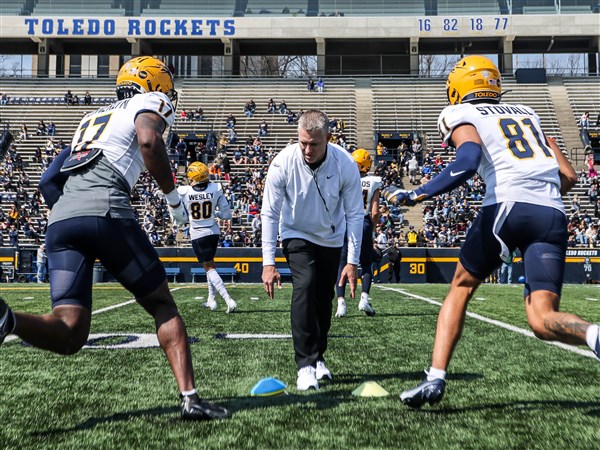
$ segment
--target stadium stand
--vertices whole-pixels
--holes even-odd
[[[113,7],[112,2],[108,1],[104,1],[94,2],[93,12],[90,9],[90,4],[81,0],[37,0],[31,14],[37,16],[69,15],[86,13],[101,16],[125,16],[125,9],[118,7]]]
[[[152,3],[148,2],[148,7],[144,8],[141,13],[142,16],[181,16],[220,17],[228,17],[233,15],[234,9],[235,1],[231,0],[210,0],[206,1],[188,0],[161,0],[157,7]]]
[[[308,92],[304,79],[255,78],[249,79],[211,78],[180,80],[177,86],[180,96],[173,132],[180,135],[213,133],[222,144],[207,160],[209,164],[225,155],[232,161],[235,146],[221,140],[226,130],[225,119],[230,112],[238,118],[236,129],[241,147],[247,139],[254,139],[263,119],[268,124],[269,133],[262,138],[264,148],[274,154],[296,137],[296,125],[287,123],[285,114],[267,112],[267,102],[272,97],[277,105],[284,99],[289,109],[297,111],[313,108],[323,109],[329,116],[343,119],[346,124],[344,132],[349,150],[357,144],[358,130],[366,126],[357,118],[356,80],[352,78],[327,78],[325,94]],[[51,136],[57,146],[61,139],[68,145],[83,113],[114,101],[114,87],[112,79],[12,79],[8,105],[0,109],[0,120],[9,126],[16,139],[15,148],[25,170],[27,184],[22,183],[29,202],[36,197],[36,186],[44,167],[51,161],[44,150]],[[430,146],[445,164],[453,159],[452,151],[440,152],[441,142],[438,135],[436,121],[440,111],[446,105],[444,80],[440,79],[373,77],[371,85],[373,112],[372,130],[414,130],[424,137],[424,156]],[[254,216],[248,208],[253,199],[260,205],[262,178],[266,173],[267,161],[256,163],[251,160],[231,164],[230,179],[217,175],[237,212],[237,219],[230,224],[223,223],[223,245],[257,245],[256,233],[250,230]],[[156,245],[190,245],[184,230],[172,230],[150,179],[143,176],[134,195],[136,209],[149,235],[157,234]],[[505,101],[530,105],[537,111],[547,132],[558,137],[557,143],[564,148],[548,84],[522,84],[508,77],[504,82]],[[574,129],[581,112],[590,110],[593,124],[600,109],[600,79],[593,78],[568,78],[564,80],[571,104]],[[579,184],[566,199],[567,210],[596,217],[597,213],[588,192],[595,179],[582,170]],[[2,191],[2,217],[9,217],[14,202],[20,195],[14,187]],[[64,95],[68,88],[81,99],[88,90],[93,98],[92,105],[65,106]],[[425,203],[421,216],[404,217],[418,228],[428,220],[427,211],[441,206],[431,201]],[[43,227],[45,211],[28,206],[26,212],[35,228]],[[55,123],[56,136],[35,135],[39,120]],[[200,107],[204,110],[203,121],[187,120],[180,117],[182,110],[192,110]],[[20,227],[19,244],[36,244],[42,236],[26,235],[26,227]],[[245,117],[241,107],[251,98],[258,106],[253,117]],[[398,223],[390,233],[402,241],[406,230]],[[18,138],[21,125],[26,125],[29,131],[27,139]],[[481,200],[472,195],[468,202],[476,209]],[[398,211],[384,210],[384,216],[398,218]],[[176,173],[181,183],[184,167],[183,162]],[[10,161],[11,170],[21,164]],[[21,177],[17,167],[13,181]],[[149,223],[148,216],[159,219]],[[7,163],[6,156],[2,161],[2,169]],[[4,245],[8,241],[5,232]]]

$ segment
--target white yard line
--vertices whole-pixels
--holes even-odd
[[[525,336],[537,339],[531,331],[524,329],[496,320],[485,317],[478,314],[467,311],[466,315],[471,318],[514,332],[521,334]],[[596,357],[594,353],[590,350],[585,350],[578,347],[554,341],[539,341],[549,345],[553,345],[577,354],[595,359]],[[397,292],[403,295],[433,304],[441,307],[442,303],[427,297],[411,293],[402,289],[377,286],[380,290],[387,290]]]
[[[103,308],[94,311],[90,314],[94,315],[109,311],[125,306],[129,305],[136,302],[136,301],[137,300],[133,299],[124,302],[107,307]],[[19,338],[15,335],[11,335],[6,338],[4,342],[10,342]],[[182,289],[179,287],[175,288],[169,290],[172,292]]]

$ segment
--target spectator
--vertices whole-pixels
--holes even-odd
[[[275,112],[277,108],[276,102],[272,99],[274,98],[270,98],[268,103],[267,110],[266,112],[269,113],[275,113]]]
[[[325,83],[321,76],[319,78],[316,84],[316,88],[318,93],[323,93],[325,88]]]
[[[418,242],[418,234],[414,229],[414,225],[409,225],[409,230],[406,234],[406,238],[407,246],[410,247],[416,247]]]
[[[0,97],[0,106],[6,106],[8,102],[9,98],[7,94],[6,93],[2,93]]]
[[[45,249],[45,244],[41,244],[37,251],[36,255],[37,273],[37,283],[44,283],[46,280],[47,269],[46,266],[46,261],[47,259]]]
[[[28,138],[28,129],[26,124],[22,124],[19,132],[18,139],[20,141],[26,141]]]
[[[74,94],[72,98],[72,104],[76,106],[80,105],[79,104],[79,99],[77,94]]]
[[[407,163],[407,167],[410,180],[410,183],[414,185],[418,184],[416,178],[418,171],[419,165],[416,156],[413,154]]]
[[[84,106],[91,106],[92,104],[92,97],[88,90],[87,92],[86,90],[84,97],[84,103],[83,101]]]
[[[226,126],[228,129],[235,128],[237,120],[236,119],[231,112],[229,114],[226,120]]]
[[[204,119],[204,112],[203,110],[200,106],[194,111],[193,116],[193,120],[196,121],[203,121]]]
[[[310,92],[314,92],[315,90],[315,83],[313,79],[311,78],[310,77],[307,83],[307,90]]]
[[[44,120],[40,120],[38,123],[36,131],[36,135],[38,136],[42,136],[47,135],[47,127],[44,122]]]
[[[279,114],[287,114],[288,112],[287,104],[286,104],[284,100],[282,100],[278,108]]]
[[[244,105],[243,112],[247,117],[253,117],[256,106],[253,100],[250,100]]]
[[[8,235],[9,241],[9,247],[18,247],[19,242],[19,238],[18,237],[19,233],[17,229],[15,224],[11,224],[10,227]]]
[[[394,240],[389,240],[389,246],[387,252],[388,260],[389,268],[388,266],[387,282],[390,283],[392,282],[392,278],[394,277],[396,283],[400,283],[400,264],[402,257],[401,252],[397,244]]]
[[[286,120],[288,124],[296,124],[298,119],[296,113],[295,113],[290,110],[288,110]]]
[[[268,125],[265,120],[264,121],[263,119],[259,125],[258,132],[258,136],[265,137],[263,136],[267,136],[268,132]]]
[[[238,136],[235,130],[235,128],[230,128],[228,134],[228,139],[227,137],[228,143],[229,144],[236,144],[237,142],[237,138]]]
[[[50,121],[47,127],[47,135],[50,136],[55,136],[56,132],[56,126],[53,121]]]
[[[68,90],[64,97],[64,101],[66,106],[69,106],[73,104],[73,95],[71,91],[72,90]]]
[[[581,138],[584,145],[587,146],[591,144],[588,132],[589,131],[590,121],[589,116],[590,118],[590,113],[586,111],[582,115],[579,122],[580,128]]]

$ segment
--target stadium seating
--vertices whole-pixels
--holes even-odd
[[[231,267],[219,267],[215,269],[221,277],[231,277],[231,282],[233,283],[238,274],[238,269]],[[197,267],[199,268],[191,268],[192,283],[194,284],[196,276],[201,276],[206,277],[206,269]]]
[[[0,4],[0,15],[21,15],[25,7],[25,0],[3,0]]]
[[[148,7],[142,10],[141,16],[166,16],[170,17],[185,16],[208,17],[229,17],[233,15],[235,2],[234,0],[207,0],[203,1],[191,0],[161,0],[158,8]]]
[[[259,123],[264,119],[269,124],[269,135],[262,139],[265,145],[278,151],[296,136],[296,127],[286,123],[285,115],[266,113],[268,98],[273,98],[277,104],[284,99],[289,108],[295,111],[317,108],[346,121],[347,143],[357,145],[358,129],[366,126],[373,130],[415,130],[426,136],[428,144],[439,150],[441,142],[437,130],[436,119],[446,103],[444,79],[374,77],[370,87],[373,106],[373,121],[370,125],[360,122],[357,116],[356,83],[354,78],[327,78],[325,93],[319,94],[307,91],[304,79],[259,78],[245,79],[219,78],[178,80],[177,85],[180,97],[174,129],[178,133],[192,133],[213,130],[217,135],[226,130],[225,118],[231,111],[238,120],[236,128],[241,143],[249,136],[256,136]],[[32,162],[36,147],[44,145],[48,137],[34,135],[38,120],[53,121],[58,129],[54,140],[62,139],[68,144],[84,113],[114,99],[114,79],[11,79],[10,104],[0,109],[0,121],[8,123],[15,137],[22,123],[28,125],[30,138],[17,144],[18,152],[24,160],[31,183],[27,191],[31,196],[41,176],[41,164]],[[559,145],[563,145],[548,88],[546,84],[518,84],[513,78],[507,78],[502,89],[509,92],[503,97],[505,101],[526,104],[534,108],[541,117],[544,128],[550,135],[557,136]],[[569,95],[573,112],[573,128],[582,112],[590,110],[594,124],[600,106],[600,78],[565,78],[564,83]],[[67,89],[83,98],[84,91],[89,90],[94,100],[92,106],[64,106],[64,95]],[[196,109],[199,105],[204,109],[205,121],[183,121],[178,114],[184,109]],[[243,116],[242,107],[251,97],[257,103],[257,109],[253,117]],[[3,210],[7,214],[15,197],[14,193],[1,192]],[[232,164],[232,174],[240,174],[257,166]],[[578,190],[583,206],[589,208],[583,187]],[[249,225],[245,213],[241,223],[232,230]],[[177,243],[189,246],[189,240],[181,240],[178,235]],[[34,243],[20,236],[21,245]],[[136,206],[141,213],[144,205],[140,203]],[[231,146],[228,151],[231,160]]]
[[[125,9],[121,8],[114,8],[111,1],[98,1],[93,3],[93,6],[88,2],[81,0],[37,0],[32,12],[34,16],[80,15],[84,13],[88,15],[99,16],[121,16],[125,15]]]

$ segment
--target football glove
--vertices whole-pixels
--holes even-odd
[[[172,220],[178,224],[183,225],[188,222],[188,215],[186,210],[181,200],[178,205],[175,207],[168,205],[169,210]]]
[[[392,185],[387,187],[382,190],[382,195],[385,200],[389,203],[395,205],[399,205],[414,206],[417,202],[417,194],[413,191],[405,190],[397,187],[397,186]]]

